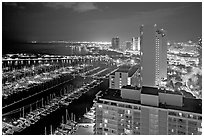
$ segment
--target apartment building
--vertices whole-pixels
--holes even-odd
[[[140,84],[140,81],[138,76],[139,74],[139,66],[137,65],[132,66],[130,65],[124,65],[120,67],[119,68],[119,69],[114,72],[113,73],[109,75],[109,88],[114,89],[119,89],[123,86],[130,85],[134,86],[138,86],[139,88]]]
[[[151,87],[144,87],[136,89],[131,86],[122,86],[121,90],[117,89],[110,89],[103,93],[98,94],[95,100],[96,113],[94,130],[95,134],[104,135],[202,135],[202,101],[198,99],[185,98],[178,92],[163,90]]]

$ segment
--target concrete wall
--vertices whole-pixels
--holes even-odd
[[[144,107],[141,107],[141,121],[140,134],[143,135],[148,135],[149,133],[149,109]]]
[[[183,99],[182,95],[172,94],[163,93],[159,93],[159,102],[163,104],[166,103],[168,105],[178,106],[182,106],[183,104]]]
[[[140,100],[140,90],[126,89],[122,88],[121,91],[121,97],[127,99]]]
[[[158,106],[159,104],[159,97],[155,95],[143,94],[141,94],[141,104],[153,106]]]
[[[126,86],[128,82],[128,73],[122,73],[122,86]]]
[[[168,133],[167,129],[168,131],[167,126],[167,111],[165,110],[159,110],[159,118],[158,116],[159,120],[158,118],[159,122],[159,134],[162,135],[167,135]]]

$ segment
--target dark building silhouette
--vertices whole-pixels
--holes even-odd
[[[119,37],[114,37],[116,38],[112,38],[112,48],[115,49],[119,49],[120,47],[120,42]]]

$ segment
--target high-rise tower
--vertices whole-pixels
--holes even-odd
[[[112,38],[112,48],[115,49],[119,49],[120,47],[119,37],[114,37],[116,38]]]
[[[161,86],[162,80],[165,80],[167,77],[167,51],[166,32],[162,29],[158,29],[156,24],[153,26],[143,26],[143,24],[140,28],[140,32],[141,50],[141,74],[142,78],[141,79],[142,85],[147,86],[153,86],[153,87],[157,86]]]
[[[135,51],[139,51],[140,49],[140,37],[133,37],[132,40],[132,50]]]

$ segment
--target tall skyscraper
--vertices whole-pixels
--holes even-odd
[[[142,85],[147,86],[153,86],[153,87],[157,86],[161,86],[162,80],[165,80],[167,77],[167,49],[166,32],[162,29],[158,29],[156,24],[153,26],[143,26],[143,24],[140,28],[141,52],[141,67]]]
[[[140,49],[140,37],[133,37],[132,40],[132,50],[135,51],[139,51]]]
[[[132,44],[130,41],[126,41],[126,50],[131,50]]]
[[[119,37],[114,37],[116,38],[112,38],[112,48],[115,49],[119,49],[120,48],[120,44]]]
[[[132,39],[132,50],[135,51],[136,49],[136,38],[134,36]]]
[[[140,51],[140,37],[137,37],[136,42],[136,51]]]
[[[94,130],[95,134],[110,135],[181,135],[202,135],[202,99],[185,98],[181,92],[177,91],[172,91],[157,87],[160,83],[162,79],[166,77],[167,65],[166,59],[167,53],[166,32],[162,29],[158,29],[156,25],[154,26],[141,26],[140,29],[141,56],[142,83],[142,87],[130,83],[128,75],[130,71],[126,69],[118,70],[109,77],[110,83],[110,88],[104,92],[98,93],[94,101],[96,110]]]

